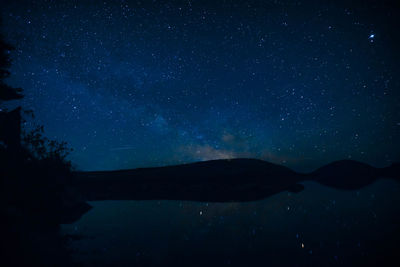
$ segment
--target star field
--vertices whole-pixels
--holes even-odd
[[[24,107],[35,111],[38,123],[43,124],[49,137],[67,141],[74,150],[70,158],[77,168],[85,170],[115,169],[165,165],[221,158],[252,157],[286,165],[301,170],[310,170],[330,161],[347,158],[359,160],[378,166],[385,166],[400,159],[400,98],[398,8],[396,3],[377,1],[337,1],[333,4],[308,1],[221,1],[217,3],[193,1],[102,1],[94,5],[86,1],[15,1],[2,8],[3,31],[8,41],[17,48],[12,52],[13,64],[8,84],[24,88],[25,98],[19,102]]]

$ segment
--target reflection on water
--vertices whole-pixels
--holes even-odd
[[[246,203],[209,203],[166,201],[107,201],[90,203],[94,208],[73,225],[63,225],[62,230],[65,234],[82,235],[82,239],[71,241],[70,245],[74,252],[73,257],[74,261],[86,265],[103,265],[148,266],[172,264],[177,265],[203,265],[210,262],[220,265],[279,265],[306,266],[311,264],[320,265],[361,265],[384,261],[388,263],[400,237],[400,184],[391,180],[381,180],[358,191],[340,191],[309,182],[304,184],[306,189],[300,193],[282,193],[261,201]]]

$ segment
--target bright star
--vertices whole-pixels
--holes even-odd
[[[369,39],[371,43],[375,41],[374,40],[375,34],[370,34],[368,38]]]

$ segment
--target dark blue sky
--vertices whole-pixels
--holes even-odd
[[[86,170],[115,169],[165,165],[220,158],[253,157],[287,165],[299,170],[309,170],[333,160],[350,158],[381,166],[400,160],[400,135],[399,10],[396,1],[334,1],[330,3],[321,1],[176,1],[169,2],[157,1],[64,1],[15,1],[6,4],[2,9],[4,35],[14,47],[12,73],[9,84],[24,88],[25,98],[20,102],[25,108],[35,110],[37,122],[43,124],[49,137],[67,141],[74,150],[70,158],[78,168]]]

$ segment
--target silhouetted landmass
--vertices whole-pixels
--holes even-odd
[[[300,182],[311,180],[332,187],[347,190],[354,190],[365,186],[380,178],[399,178],[399,165],[396,164],[386,168],[375,168],[366,164],[350,160],[337,161],[322,167],[309,174],[298,173],[286,167],[255,159],[234,159],[230,160],[216,160],[173,166],[114,171],[75,172],[74,184],[88,200],[145,200],[154,199],[203,201],[208,202],[252,201],[263,199],[283,191],[300,192],[305,188]]]

